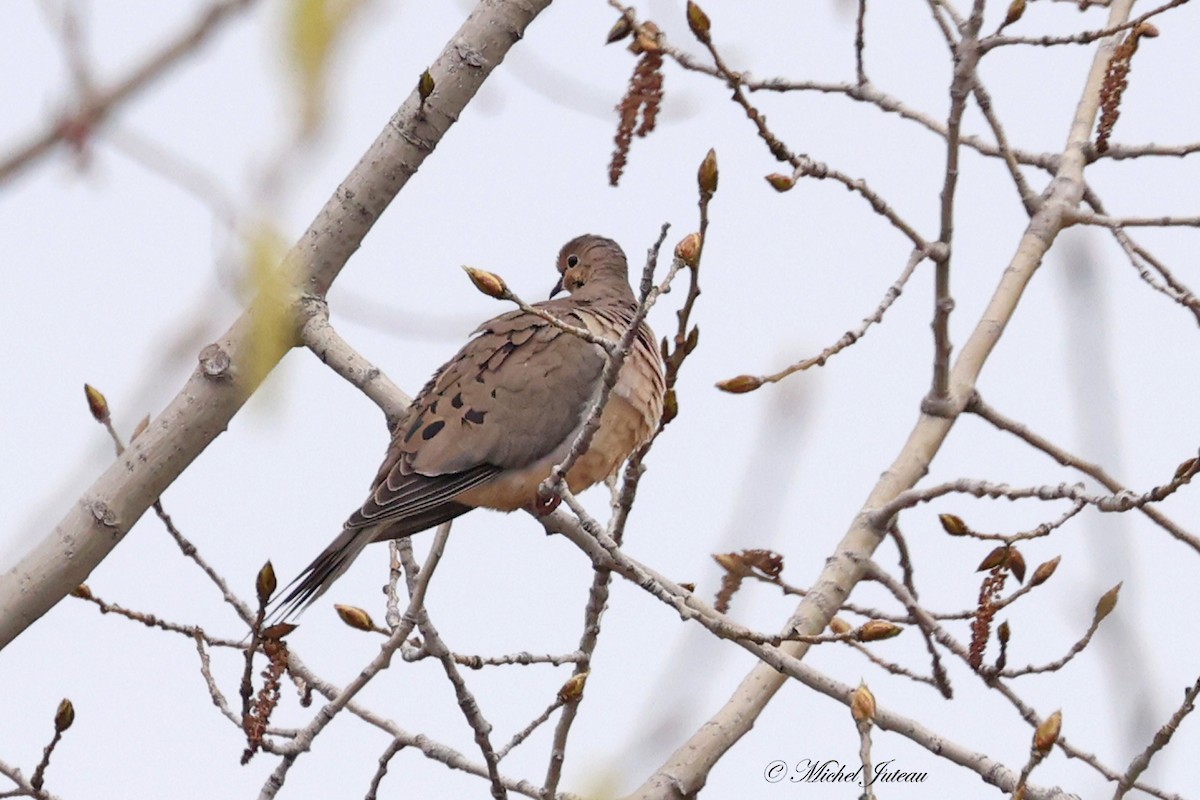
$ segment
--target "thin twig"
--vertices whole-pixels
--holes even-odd
[[[776,383],[794,374],[811,368],[824,366],[829,359],[862,339],[872,325],[882,322],[884,315],[899,296],[918,265],[927,257],[932,257],[930,252],[915,250],[910,253],[909,259],[900,275],[887,290],[873,313],[863,319],[862,323],[856,328],[846,332],[835,342],[822,350],[819,354],[801,360],[775,373],[757,377],[760,383]],[[939,248],[934,247],[932,252],[937,252]]]
[[[1063,499],[1086,503],[1103,512],[1117,513],[1159,502],[1172,494],[1190,481],[1200,470],[1200,458],[1167,483],[1150,489],[1139,495],[1125,490],[1109,495],[1097,495],[1086,492],[1081,484],[1066,484],[1020,487],[964,478],[921,489],[914,488],[901,493],[871,516],[877,524],[884,525],[902,510],[954,493],[968,494],[974,497],[1011,500],[1036,499],[1047,501]]]
[[[498,800],[504,800],[508,795],[499,775],[498,766],[499,759],[490,739],[491,725],[483,715],[477,700],[467,686],[449,649],[443,640],[423,604],[414,609],[417,625],[423,636],[425,649],[442,663],[446,675],[454,689],[457,702],[468,724],[471,728],[488,770],[492,796]],[[407,577],[411,583],[419,578],[419,569],[412,553],[411,540],[404,537],[397,549]],[[444,536],[441,544],[444,548]]]
[[[1151,761],[1170,741],[1185,717],[1194,710],[1197,699],[1200,695],[1200,678],[1193,685],[1185,690],[1183,701],[1167,722],[1155,733],[1150,744],[1132,760],[1126,771],[1119,780],[1113,800],[1121,800],[1132,787],[1137,778],[1149,767]]]
[[[106,88],[93,90],[83,104],[58,120],[46,130],[30,136],[0,163],[0,184],[8,180],[49,152],[60,142],[80,143],[122,103],[163,76],[179,61],[197,49],[228,19],[251,6],[254,0],[223,0],[205,8],[187,28],[120,80]]]
[[[1127,494],[1131,491],[1117,481],[1099,466],[1086,461],[1064,450],[1031,430],[1025,425],[1003,415],[985,402],[979,394],[975,393],[966,408],[999,429],[1011,433],[1052,458],[1060,464],[1073,468],[1093,478],[1114,494]],[[1186,531],[1156,508],[1142,504],[1138,509],[1172,536],[1200,554],[1200,538]]]
[[[985,51],[1000,47],[1018,45],[1053,46],[1078,44],[1085,45],[1134,28],[1152,18],[1187,2],[1190,0],[1168,0],[1170,1],[1143,14],[1119,24],[1096,30],[1087,31],[1067,36],[1020,37],[1016,36],[994,36],[984,39],[982,43]]]
[[[438,527],[429,555],[416,581],[407,609],[400,624],[382,647],[380,652],[361,672],[324,706],[307,726],[300,730],[294,739],[280,750],[283,757],[260,791],[260,800],[271,800],[282,787],[289,771],[298,756],[310,749],[315,738],[377,674],[389,665],[392,657],[414,628],[430,581],[442,554],[449,529],[448,523]]]
[[[372,777],[365,800],[376,800],[378,793],[378,789],[383,778],[386,774],[391,760],[400,750],[405,748],[408,744],[401,739],[397,738],[392,740],[378,760],[379,766]]]

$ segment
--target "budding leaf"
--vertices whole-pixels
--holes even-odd
[[[701,42],[706,43],[710,42],[710,32],[711,24],[710,20],[704,11],[692,0],[688,0],[686,10],[688,25],[692,32]]]
[[[968,534],[970,530],[969,526],[958,516],[951,514],[939,514],[938,518],[945,532],[951,535],[959,536]]]
[[[418,90],[420,102],[423,104],[432,94],[435,88],[435,81],[428,69],[421,73],[418,83]]]
[[[902,633],[902,628],[892,623],[882,620],[870,620],[858,628],[857,638],[863,642],[879,641],[896,637]]]
[[[788,191],[795,186],[795,180],[790,176],[777,173],[773,173],[765,176],[765,179],[775,190],[781,193]]]
[[[1033,744],[1034,750],[1043,755],[1047,754],[1058,739],[1061,731],[1062,717],[1061,710],[1057,710],[1047,717],[1036,729]]]
[[[1009,25],[1014,23],[1022,17],[1026,8],[1026,0],[1012,0],[1007,10],[1005,19],[997,30],[997,34]]]
[[[75,717],[75,713],[72,702],[65,697],[60,703],[57,709],[54,720],[54,725],[56,733],[62,733],[71,727]]]
[[[1008,546],[998,546],[991,551],[980,564],[976,571],[978,572],[990,570],[1005,564],[1008,557]]]
[[[558,699],[564,703],[575,701],[581,698],[589,673],[590,672],[581,672],[573,676],[565,682],[558,692]]]
[[[664,396],[664,403],[662,417],[662,424],[666,424],[672,421],[678,414],[678,402],[676,393],[674,389],[669,389]]]
[[[1056,570],[1061,560],[1061,555],[1056,557],[1039,565],[1034,572],[1030,580],[1030,586],[1033,587],[1040,585],[1050,578]]]
[[[698,183],[702,194],[708,196],[714,194],[717,189],[719,177],[719,173],[715,151],[714,149],[710,149],[703,160],[698,171]]]
[[[762,379],[749,375],[740,375],[733,378],[716,383],[716,388],[726,392],[738,394],[754,391],[762,385]]]
[[[1093,620],[1093,624],[1098,624],[1113,611],[1117,603],[1119,591],[1123,582],[1116,585],[1106,592],[1098,601],[1095,610]]]
[[[609,31],[606,37],[606,44],[611,44],[628,37],[633,31],[633,27],[629,19],[625,16],[621,16]]]
[[[467,266],[462,267],[476,288],[482,293],[497,299],[503,299],[508,296],[508,289],[503,279],[491,272]]]
[[[874,696],[865,683],[860,678],[860,684],[854,693],[851,703],[852,716],[855,721],[861,723],[874,721],[876,713],[876,702]]]
[[[691,268],[695,268],[698,262],[702,243],[702,239],[699,233],[690,233],[676,245],[674,253],[675,257]]]
[[[256,594],[260,605],[264,606],[269,602],[270,598],[274,593],[277,586],[277,580],[271,562],[268,560],[260,570],[257,576],[256,583]]]
[[[109,419],[110,413],[105,396],[101,392],[90,385],[85,383],[85,394],[90,412],[97,422],[106,423]]]
[[[1019,583],[1023,583],[1026,570],[1026,563],[1022,554],[1014,547],[1010,547],[1008,552],[1007,567]]]
[[[357,607],[339,604],[335,604],[334,608],[339,617],[344,623],[353,628],[364,631],[369,632],[373,631],[375,626],[369,614],[364,610]]]
[[[1174,480],[1179,480],[1190,473],[1194,472],[1197,465],[1197,458],[1190,458],[1179,465],[1174,474]]]
[[[290,623],[278,623],[263,630],[261,633],[262,638],[268,640],[280,640],[295,630],[297,625]]]

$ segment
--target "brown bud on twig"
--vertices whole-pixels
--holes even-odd
[[[139,436],[148,428],[150,421],[150,416],[148,413],[140,420],[134,428],[131,434],[130,439],[131,442],[135,440]]]
[[[882,620],[870,620],[859,627],[856,637],[861,642],[879,641],[896,637],[902,632],[902,628],[890,622]]]
[[[678,584],[680,588],[690,593],[694,593],[697,585],[693,582],[685,582]]]
[[[691,31],[696,37],[700,41],[707,44],[710,40],[710,32],[711,24],[710,20],[703,10],[692,0],[688,0],[686,8],[687,21]]]
[[[297,625],[290,623],[278,623],[265,629],[261,633],[261,637],[265,640],[273,640],[277,641],[282,639],[296,629]]]
[[[719,173],[715,149],[710,149],[703,160],[698,171],[698,184],[702,195],[711,196],[717,190],[719,177]]]
[[[611,44],[628,37],[633,31],[633,27],[628,17],[622,15],[612,27],[609,31],[606,37],[606,44]]]
[[[741,375],[716,383],[716,388],[729,393],[747,393],[755,390],[762,385],[762,380],[757,377],[749,375]]]
[[[1061,555],[1056,557],[1039,565],[1034,572],[1030,580],[1030,586],[1033,587],[1040,585],[1050,578],[1056,570],[1061,560]]]
[[[765,179],[776,191],[781,193],[791,190],[795,185],[795,180],[790,176],[777,173],[773,173],[765,176]]]
[[[951,535],[959,536],[970,533],[970,529],[965,522],[958,516],[951,514],[939,514],[938,518],[945,532]]]
[[[1190,458],[1179,465],[1174,474],[1174,480],[1180,480],[1190,473],[1195,471],[1197,464],[1197,458]]]
[[[481,293],[497,299],[506,299],[509,295],[509,291],[503,279],[493,273],[464,265],[463,268],[474,285]]]
[[[90,385],[85,383],[85,394],[90,412],[95,420],[102,423],[107,423],[110,418],[110,411],[105,396],[98,390]]]
[[[843,619],[835,616],[830,620],[829,627],[832,632],[837,635],[843,635],[850,632],[852,629],[850,625]]]
[[[344,623],[353,628],[367,632],[371,632],[375,630],[374,624],[368,613],[364,610],[360,608],[347,605],[335,604],[334,608],[339,617]]]
[[[1119,591],[1123,582],[1116,585],[1106,592],[1098,601],[1094,611],[1093,624],[1098,624],[1113,611],[1117,603]]]
[[[1146,21],[1144,21],[1134,28],[1134,34],[1143,38],[1154,38],[1159,37],[1160,33],[1156,26]]]
[[[75,717],[75,714],[72,702],[65,697],[60,703],[57,709],[54,719],[54,726],[56,733],[63,733],[72,726]]]
[[[691,233],[685,237],[675,246],[674,256],[689,267],[694,269],[697,265],[702,245],[702,239],[699,233]]]
[[[582,697],[583,691],[588,677],[590,673],[585,671],[574,675],[566,681],[560,689],[557,696],[560,701],[564,703],[576,701]]]
[[[1046,755],[1057,741],[1061,731],[1062,715],[1061,710],[1057,710],[1047,717],[1036,729],[1033,741],[1033,749],[1042,756]]]
[[[1006,620],[999,625],[997,629],[997,635],[998,641],[1002,644],[1007,644],[1010,638],[1011,632],[1008,621]]]
[[[990,570],[1005,565],[1008,555],[1008,546],[998,546],[991,551],[980,564],[976,571],[978,572]]]
[[[1014,547],[1009,547],[1008,556],[1006,566],[1019,583],[1023,583],[1026,570],[1026,563],[1022,554]]]
[[[853,694],[850,707],[853,719],[859,723],[868,723],[874,720],[876,713],[876,702],[872,692],[868,688],[864,681],[860,680],[860,684]]]
[[[684,349],[684,354],[690,354],[694,351],[698,344],[698,337],[699,335],[698,326],[694,326],[688,334],[685,340]]]
[[[271,562],[268,560],[259,571],[256,580],[256,595],[260,606],[265,606],[273,595],[277,586],[277,580]]]
[[[1011,0],[1007,10],[1005,19],[996,31],[998,35],[1005,27],[1018,21],[1024,14],[1026,7],[1026,0]]]
[[[89,587],[85,584],[81,584],[69,593],[75,597],[86,600],[92,600],[93,596]]]

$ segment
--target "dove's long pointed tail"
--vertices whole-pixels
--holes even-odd
[[[274,608],[268,617],[272,623],[284,622],[300,613],[322,595],[349,567],[367,545],[374,541],[405,537],[448,521],[470,511],[471,507],[452,502],[444,502],[401,520],[388,520],[361,526],[345,527],[336,539],[294,580],[283,589],[280,598],[272,602]]]
[[[340,575],[344,573],[366,545],[375,540],[379,526],[344,528],[337,538],[294,580],[284,588],[282,597],[274,601],[275,608],[268,618],[274,622],[283,622],[300,613],[325,592]]]

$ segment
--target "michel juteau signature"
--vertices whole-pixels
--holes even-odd
[[[891,759],[875,764],[872,771],[864,776],[862,764],[855,769],[850,769],[848,765],[834,759],[826,760],[804,759],[796,764],[794,770],[788,779],[792,782],[821,783],[854,783],[863,787],[879,782],[889,783],[898,782],[920,783],[926,781],[928,776],[926,772],[908,772],[892,766],[896,759]]]

